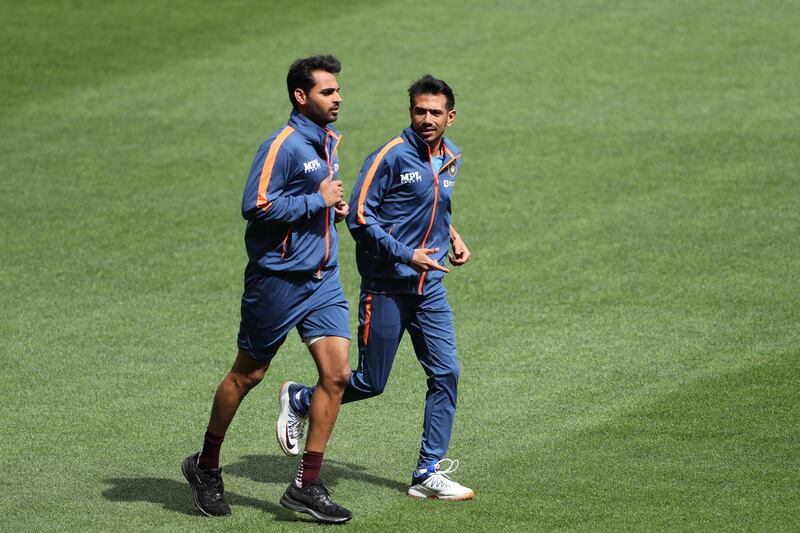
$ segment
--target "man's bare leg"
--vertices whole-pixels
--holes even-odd
[[[326,337],[312,344],[309,349],[315,361],[319,376],[316,389],[311,404],[308,436],[306,443],[305,450],[320,453],[324,452],[337,418],[344,390],[348,382],[351,370],[349,364],[348,354],[349,350],[349,340],[341,337]]]
[[[210,516],[222,516],[229,515],[231,511],[224,499],[224,492],[219,464],[220,451],[224,436],[243,399],[251,389],[261,382],[270,363],[256,361],[247,353],[240,349],[230,371],[217,388],[213,403],[208,427],[201,452],[191,455],[184,460],[181,467],[184,475],[192,488],[195,505],[203,513]]]
[[[323,459],[323,455],[337,418],[343,393],[349,379],[350,371],[348,358],[349,340],[341,337],[325,337],[310,344],[309,349],[315,361],[319,375],[316,391],[312,400],[309,415],[309,429],[301,464],[297,474],[296,485],[302,487],[318,479]]]
[[[309,348],[316,363],[319,375],[317,386],[311,405],[308,437],[300,466],[295,481],[291,483],[280,500],[281,505],[293,510],[307,513],[324,522],[335,523],[346,522],[352,518],[351,512],[328,498],[329,493],[319,477],[324,452],[336,421],[344,390],[349,380],[350,370],[348,358],[349,340],[339,337],[325,337],[313,343]]]
[[[239,349],[236,359],[230,371],[217,388],[212,407],[208,428],[210,432],[220,436],[224,436],[242,401],[249,391],[261,382],[269,366],[269,362],[260,362],[255,360],[246,352]]]

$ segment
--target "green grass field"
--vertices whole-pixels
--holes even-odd
[[[331,52],[342,60],[341,172],[348,194],[364,157],[408,124],[406,86],[428,71],[455,87],[459,116],[448,134],[464,151],[464,164],[455,197],[454,222],[472,249],[474,261],[448,276],[462,367],[458,416],[449,456],[462,460],[455,479],[475,489],[478,499],[458,504],[410,500],[404,494],[420,441],[425,377],[405,339],[384,396],[343,408],[326,457],[323,476],[355,517],[349,530],[800,530],[800,5],[784,1],[692,1],[340,2],[113,2],[43,1],[0,3],[0,397],[2,404],[0,531],[313,530],[318,526],[277,504],[298,463],[280,454],[273,435],[278,384],[285,379],[314,380],[314,365],[295,335],[286,342],[263,384],[249,395],[227,436],[222,459],[232,517],[213,520],[197,516],[179,468],[182,458],[199,448],[214,390],[233,360],[245,255],[239,201],[254,151],[289,115],[284,76],[293,58]],[[353,309],[359,287],[351,239],[343,229],[342,278]]]

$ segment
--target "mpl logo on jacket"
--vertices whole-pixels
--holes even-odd
[[[307,173],[315,171],[321,168],[321,164],[318,159],[314,159],[312,160],[304,163],[304,173]]]
[[[400,184],[406,184],[418,182],[422,180],[422,178],[418,171],[412,172],[400,173]]]

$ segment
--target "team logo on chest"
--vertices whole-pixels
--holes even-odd
[[[451,177],[455,177],[457,171],[455,162],[448,167],[448,173]]]
[[[421,174],[417,171],[412,172],[400,173],[400,184],[408,184],[418,182],[422,180]]]
[[[304,173],[307,173],[315,171],[321,168],[321,164],[318,159],[314,159],[304,163]]]

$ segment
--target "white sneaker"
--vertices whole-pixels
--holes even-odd
[[[286,381],[279,387],[279,402],[280,410],[278,420],[276,426],[276,435],[279,445],[285,454],[291,456],[297,456],[300,452],[300,441],[303,437],[305,423],[307,418],[300,415],[292,408],[289,400],[290,394],[297,391],[289,391],[293,388],[296,389],[299,385],[291,381]]]
[[[474,491],[450,479],[448,475],[457,469],[459,464],[458,460],[443,459],[435,465],[434,470],[429,476],[419,483],[415,484],[409,488],[408,495],[415,498],[428,498],[454,501],[469,500],[475,497]],[[446,469],[442,469],[444,462],[448,462]]]

